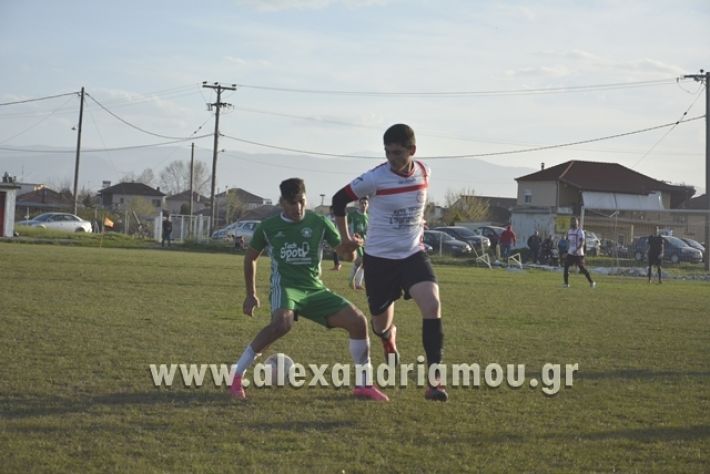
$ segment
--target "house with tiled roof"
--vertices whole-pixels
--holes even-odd
[[[215,200],[218,206],[223,205],[229,198],[239,203],[247,209],[252,209],[267,204],[272,205],[271,199],[267,199],[249,192],[241,188],[230,188],[223,192],[215,195]]]
[[[647,218],[649,213],[677,208],[693,196],[695,189],[689,186],[674,185],[647,176],[617,163],[595,162],[571,160],[515,179],[518,184],[517,200],[511,220],[514,228],[518,228],[518,241],[523,242],[537,229],[542,235],[561,234],[568,228],[570,216],[580,216],[583,226],[618,242],[627,241],[641,233],[650,233],[656,226]],[[614,215],[618,218],[612,222],[608,216]],[[619,226],[619,216],[623,222]]]
[[[155,189],[143,183],[131,182],[125,182],[104,188],[98,192],[99,197],[99,201],[104,208],[115,210],[126,208],[133,201],[137,199],[145,200],[159,213],[163,207],[166,194],[161,192],[159,188]]]
[[[205,209],[209,208],[210,202],[209,198],[193,191],[191,196],[191,191],[187,190],[186,191],[165,197],[165,202],[166,208],[172,215],[179,214],[186,215],[190,213],[190,204],[192,201],[192,210],[194,215]]]
[[[674,185],[649,177],[616,163],[595,162],[572,160],[516,179],[518,185],[517,206],[570,207],[575,214],[579,214],[583,206],[590,207],[606,206],[616,202],[615,208],[628,208],[627,204],[635,203],[636,206],[657,207],[659,202],[663,209],[677,208],[695,193],[694,187]]]
[[[219,226],[232,222],[237,219],[244,218],[245,213],[249,211],[266,205],[271,206],[272,201],[239,188],[230,188],[223,192],[215,195],[216,209],[216,224]]]
[[[693,197],[682,204],[681,207],[684,209],[700,210],[704,210],[708,209],[707,194],[703,194],[698,196]]]
[[[58,192],[46,187],[42,187],[36,190],[22,194],[17,196],[15,201],[16,215],[28,218],[44,212],[58,211],[71,212],[73,208],[74,201],[72,193],[68,192]]]

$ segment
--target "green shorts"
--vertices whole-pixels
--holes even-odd
[[[327,289],[319,289],[309,290],[272,286],[270,294],[271,309],[272,313],[278,309],[284,309],[293,310],[297,317],[302,316],[326,327],[330,327],[327,323],[327,317],[335,314],[345,307],[352,305],[349,301]]]

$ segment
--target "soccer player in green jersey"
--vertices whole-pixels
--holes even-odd
[[[271,322],[260,331],[238,359],[230,393],[237,399],[246,399],[242,382],[245,372],[261,351],[289,332],[298,316],[302,316],[328,328],[343,328],[350,334],[349,349],[356,366],[354,395],[359,398],[388,402],[389,398],[370,382],[372,377],[366,316],[350,302],[326,288],[320,277],[323,239],[346,259],[353,260],[355,247],[350,244],[342,245],[339,234],[332,222],[325,217],[306,210],[306,194],[304,181],[299,178],[291,178],[280,183],[282,213],[263,221],[256,229],[244,259],[244,272],[246,287],[246,295],[243,305],[243,313],[251,317],[261,304],[257,294],[255,280],[258,259],[266,247],[270,248],[272,266],[270,297],[271,309]]]
[[[369,202],[367,195],[358,200],[359,208],[354,212],[350,213],[349,220],[351,235],[357,235],[365,240],[368,224],[368,218],[367,211]],[[351,288],[356,289],[363,289],[364,271],[363,261],[364,247],[358,247],[357,252],[357,256],[353,264],[349,280]]]

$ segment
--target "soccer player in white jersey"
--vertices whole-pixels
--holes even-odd
[[[563,276],[565,289],[569,287],[569,267],[575,264],[586,278],[593,289],[597,284],[593,281],[589,272],[585,267],[584,254],[585,233],[579,226],[579,222],[576,216],[571,219],[570,228],[567,233],[568,248],[568,252],[565,260]]]
[[[429,174],[429,170],[423,163],[414,160],[416,142],[413,130],[406,124],[395,124],[386,131],[383,138],[387,162],[364,173],[334,195],[332,204],[337,226],[344,246],[351,250],[361,244],[358,238],[349,234],[345,208],[348,203],[366,196],[369,200],[368,231],[364,254],[365,284],[373,330],[383,341],[386,361],[398,363],[399,355],[396,345],[396,327],[394,323],[395,302],[404,294],[404,299],[415,299],[423,318],[422,338],[428,365],[441,364],[443,348],[443,334],[438,284],[432,266],[423,246],[422,240]],[[427,387],[425,398],[429,400],[445,401],[449,399],[442,380]]]
[[[304,181],[298,178],[291,178],[280,183],[282,213],[263,221],[256,229],[244,259],[244,270],[246,293],[243,305],[244,314],[251,317],[260,303],[256,288],[257,259],[267,247],[271,249],[271,321],[260,331],[238,359],[230,393],[237,399],[246,399],[242,381],[245,372],[261,351],[289,332],[299,315],[327,328],[343,328],[350,334],[349,349],[356,366],[354,395],[359,398],[388,402],[388,397],[371,383],[372,377],[367,326],[367,318],[350,302],[326,288],[320,277],[321,271],[322,245],[324,240],[337,251],[342,251],[340,239],[334,224],[328,218],[306,210],[306,194]],[[350,251],[344,258],[354,258]]]

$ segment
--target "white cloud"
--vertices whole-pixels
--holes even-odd
[[[654,73],[660,73],[672,75],[681,75],[687,72],[681,67],[665,63],[661,61],[646,58],[644,59],[636,60],[624,63],[618,63],[617,66],[621,68],[626,68],[634,71]]]
[[[660,73],[670,75],[678,75],[682,74],[686,71],[681,67],[658,60],[650,58],[632,59],[627,60],[600,56],[588,51],[577,49],[565,51],[551,50],[543,51],[540,55],[551,57],[556,57],[577,62],[581,65],[592,69],[605,70],[633,71],[634,72],[654,74]]]
[[[537,20],[537,15],[535,11],[528,7],[520,5],[516,6],[510,5],[501,5],[496,8],[504,14],[516,18],[522,18],[527,20],[533,22]]]
[[[338,5],[343,5],[349,8],[358,8],[367,7],[375,5],[384,5],[388,3],[388,0],[235,0],[237,5],[242,5],[253,8],[260,11],[279,11],[295,9],[306,10],[316,10]]]
[[[247,61],[241,58],[231,56],[227,56],[224,58],[226,62],[241,65],[246,65]]]
[[[509,77],[527,76],[548,77],[563,77],[570,74],[570,70],[564,66],[539,66],[535,67],[520,68],[515,70],[506,70],[505,75]]]

